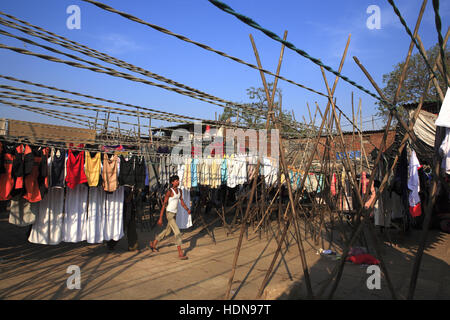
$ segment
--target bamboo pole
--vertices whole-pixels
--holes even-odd
[[[431,187],[431,195],[428,204],[425,208],[425,218],[423,224],[423,228],[419,242],[419,244],[415,258],[411,277],[409,286],[407,299],[409,300],[413,299],[415,291],[417,280],[418,275],[420,268],[422,258],[426,243],[426,240],[431,221],[432,210],[434,206],[436,198],[435,197],[437,189],[438,181],[440,173],[440,166],[441,164],[438,153],[434,153],[433,162],[434,170],[433,179]],[[446,36],[444,42],[444,50],[450,34],[450,28],[448,28]],[[440,145],[441,141],[435,141],[435,146]],[[433,82],[436,80],[432,74]],[[435,61],[435,67],[438,65]],[[428,89],[427,87],[425,94],[427,93]],[[438,134],[438,130],[436,130],[436,134]],[[428,85],[430,85],[430,81]]]
[[[363,224],[360,224],[353,234],[352,238],[346,247],[343,254],[341,262],[339,265],[339,269],[337,272],[337,277],[330,294],[329,297],[331,297],[336,289],[338,283],[340,279],[348,251],[348,249],[356,238],[359,233],[362,229]],[[406,75],[406,71],[413,47],[413,41],[409,48],[407,58],[400,78],[398,87],[393,101],[395,105],[403,83],[404,79]],[[368,212],[373,209],[373,207],[384,188],[387,181],[388,173],[387,173],[384,178],[379,190],[376,195],[375,199],[369,208]],[[426,0],[424,0],[416,25],[414,34],[417,35],[418,30],[420,25],[421,18],[423,14],[426,3]],[[381,92],[365,69],[360,64],[358,60],[355,60],[379,93]],[[389,117],[388,124],[386,127],[385,134],[386,135],[390,125],[390,121],[393,115],[392,110]],[[375,170],[379,159],[381,154],[382,149],[381,147],[375,164],[373,170]],[[334,271],[328,283],[333,280],[335,271]],[[407,133],[404,140],[405,142],[407,135],[412,131],[407,129]],[[391,167],[391,173],[395,165],[395,160],[394,163]],[[324,286],[321,291],[322,292],[325,290],[326,286]],[[403,149],[404,144],[402,144],[401,149]],[[400,121],[402,126],[405,124]],[[398,152],[397,154],[396,161],[398,158]],[[410,134],[411,138],[414,136]],[[395,116],[398,118],[398,115]]]
[[[308,296],[312,298],[313,296],[311,284],[308,271],[306,259],[302,243],[298,229],[295,223],[296,216],[294,201],[291,187],[289,179],[287,183],[292,212],[291,219],[294,223],[298,239],[297,240],[299,251],[301,258],[305,280],[307,286]],[[274,84],[273,91],[271,97],[270,95],[264,73],[260,72],[263,83],[265,90],[267,101],[270,102],[269,110],[272,110],[272,106],[276,90],[277,78],[275,79]],[[281,163],[284,173],[288,176],[288,172],[286,164],[282,139],[280,134],[279,139],[279,144]],[[263,291],[266,284],[273,265],[271,267],[266,274],[266,276],[258,292],[257,297],[261,297]],[[261,63],[259,57],[259,55],[253,40],[253,38],[250,34],[250,37],[255,54],[258,64],[259,68],[261,68]],[[267,117],[272,117],[272,121],[273,121],[277,129],[279,130],[279,124],[275,120],[274,116],[274,112],[269,112]],[[284,46],[283,44],[281,53],[277,70],[277,75],[281,66],[282,58],[284,50]],[[279,250],[277,250],[275,256],[278,257]],[[281,245],[284,238],[280,242]],[[266,122],[269,123],[269,118]],[[285,32],[285,37],[287,34]]]
[[[243,220],[241,227],[241,231],[233,260],[233,264],[231,273],[229,278],[227,290],[225,296],[225,300],[229,299],[232,283],[236,269],[237,262],[240,250],[242,244],[243,234],[245,231],[246,223],[249,213],[250,207],[252,203],[256,187],[260,165],[260,157],[258,157],[257,165],[255,171],[255,175],[253,178],[252,188],[250,194],[249,200]],[[270,121],[270,115],[273,111],[272,110],[273,101],[268,106],[268,112],[266,122],[266,130],[268,129]],[[279,70],[281,66],[282,57],[284,52],[284,45],[282,45],[281,50],[279,63],[277,73],[277,77],[279,74]],[[275,78],[274,89],[276,89],[277,78]],[[287,35],[287,31],[285,31],[284,40],[286,39]],[[250,38],[252,41],[252,37],[250,34]],[[272,95],[272,100],[274,97]],[[270,101],[268,98],[268,102]]]
[[[396,294],[388,273],[388,271],[385,265],[377,242],[376,235],[372,232],[373,230],[369,228],[370,233],[373,237],[374,242],[376,251],[380,262],[381,267],[385,275],[387,283],[392,295],[393,299],[396,299]],[[345,147],[345,143],[340,125],[339,123],[335,123],[337,127],[344,151],[345,156],[344,159],[344,164],[350,167],[348,161],[348,157],[347,152]],[[321,67],[322,74],[324,78],[325,83],[329,95],[329,99],[332,104],[332,110],[336,120],[336,112],[331,93],[326,77],[323,67]],[[363,201],[358,191],[356,194],[361,207],[364,208],[364,204],[368,195],[367,190]],[[350,176],[353,181],[354,186],[357,186],[355,176]],[[372,173],[371,180],[369,183],[369,186],[373,180],[374,176]],[[373,168],[375,169],[378,164],[378,161]],[[384,141],[387,139],[384,137]],[[380,151],[379,155],[382,153]]]
[[[297,203],[298,199],[297,195],[301,193],[304,187],[307,175],[310,167],[314,158],[315,151],[316,151],[317,147],[311,154],[308,160],[307,166],[305,172],[305,174],[302,178],[301,184],[299,189],[299,193],[297,193],[295,201],[292,201],[290,196],[291,210],[295,216],[295,208],[294,203]],[[266,277],[259,291],[258,296],[260,296],[270,273],[276,260],[281,247],[279,245],[273,259],[270,267],[266,274]],[[318,133],[316,145],[319,143],[321,136],[321,132],[326,122],[327,115],[330,108],[330,104],[328,103],[322,119],[322,122]],[[339,68],[340,71],[343,66],[350,41],[351,36],[350,34],[347,43]],[[290,220],[289,219],[285,225],[282,237],[282,242],[286,235],[289,225]],[[310,287],[309,276],[304,278],[307,286],[307,291],[312,293],[312,288]],[[288,188],[290,188],[290,181],[288,172],[284,168],[287,182]],[[333,88],[333,92],[337,84],[339,78],[337,76]],[[305,260],[304,269],[304,275],[307,268],[305,271],[306,262]],[[295,223],[295,219],[293,222]],[[283,152],[280,153],[283,154]]]

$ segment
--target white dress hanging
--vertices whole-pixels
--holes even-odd
[[[64,188],[50,188],[42,201],[31,205],[36,206],[39,211],[35,222],[32,227],[31,233],[28,239],[31,243],[51,245],[58,245],[63,239],[62,231],[64,215],[63,211],[64,205]]]
[[[191,215],[189,215],[187,211],[183,208],[180,201],[178,204],[176,219],[177,226],[181,229],[186,229],[191,227],[192,225],[192,220]],[[185,188],[179,189],[182,193],[183,200],[187,207],[190,209],[190,193],[189,189]]]
[[[123,213],[124,191],[124,187],[120,186],[114,193],[110,194],[106,194],[104,206],[105,217],[104,224],[104,234],[103,236],[105,241],[113,240],[117,241],[121,239],[124,235],[123,228]]]
[[[65,213],[63,227],[63,241],[68,242],[80,242],[86,240],[87,203],[88,187],[83,184],[79,184],[74,189],[66,188]]]
[[[21,227],[31,225],[35,222],[36,216],[38,212],[38,208],[35,206],[31,206],[30,202],[25,199],[21,197],[16,200],[12,199],[10,206],[9,223],[16,225]]]
[[[88,207],[87,228],[87,243],[102,243],[104,235],[105,214],[104,205],[106,194],[102,187],[90,187],[89,190],[89,203]]]
[[[446,174],[450,174],[450,128],[446,128],[445,137],[439,149],[439,152],[442,157],[442,162],[441,167]]]
[[[419,193],[420,191],[420,184],[419,179],[418,168],[420,165],[419,161],[417,158],[415,151],[413,150],[411,154],[410,160],[409,163],[409,168],[408,189],[411,191],[409,195],[409,205],[413,207],[419,203],[420,201]]]

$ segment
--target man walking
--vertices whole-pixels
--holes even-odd
[[[185,210],[190,214],[192,213],[187,207],[183,200],[182,193],[180,189],[178,189],[179,183],[179,177],[175,175],[170,177],[169,181],[172,187],[167,191],[164,200],[162,208],[161,207],[160,217],[157,223],[160,226],[162,226],[163,220],[162,220],[164,211],[166,210],[166,215],[168,222],[166,228],[159,234],[157,236],[154,241],[150,243],[150,247],[153,252],[159,251],[156,246],[158,242],[162,240],[173,232],[175,236],[175,240],[177,247],[180,259],[185,260],[189,258],[184,255],[181,249],[182,240],[181,238],[180,231],[176,223],[176,217],[178,206],[179,201]]]

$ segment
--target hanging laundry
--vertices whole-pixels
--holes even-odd
[[[77,184],[74,189],[68,188],[66,190],[63,230],[63,241],[74,243],[83,241],[87,239],[86,227],[87,221],[87,207],[88,187],[83,184]]]
[[[172,159],[172,161],[176,160],[177,166],[177,174],[179,178],[179,185],[180,187],[184,186],[185,182],[185,171],[186,167],[183,160],[179,159],[179,157],[174,158],[176,159]]]
[[[187,229],[191,227],[192,225],[192,217],[188,213],[182,206],[180,201],[178,201],[178,207],[176,217],[176,223],[180,230],[181,229]],[[182,198],[188,209],[191,209],[191,204],[190,193],[189,189],[188,189],[184,187],[178,190],[183,193],[182,194]]]
[[[56,187],[60,188],[64,188],[65,174],[66,154],[65,150],[61,149],[54,149],[51,154],[50,169],[49,168],[51,178],[50,181],[50,187],[52,188]]]
[[[188,156],[185,160],[184,165],[185,170],[184,171],[183,183],[186,188],[189,189],[191,188],[192,184],[192,174],[191,167],[192,159],[189,157]],[[181,177],[180,178],[181,180]]]
[[[445,136],[441,145],[439,149],[439,152],[442,158],[441,169],[448,175],[450,175],[450,128],[446,128],[445,131]]]
[[[13,146],[2,145],[1,151],[2,155],[2,163],[0,163],[3,169],[0,175],[0,201],[5,201],[11,199],[11,193],[14,188],[13,167],[14,154],[14,150]]]
[[[88,243],[102,243],[104,239],[105,212],[104,205],[105,207],[106,192],[100,187],[89,187],[88,215],[87,213],[86,232],[87,232],[86,239]]]
[[[87,179],[84,170],[85,165],[84,160],[84,152],[80,151],[74,151],[70,149],[68,151],[67,168],[67,172],[66,181],[67,185],[70,189],[74,189],[78,184],[86,183]],[[83,148],[83,145],[78,146]]]
[[[366,193],[367,189],[368,179],[367,181],[366,173],[364,170],[361,174],[361,178],[362,194],[364,195]]]
[[[32,170],[34,161],[34,156],[33,156],[31,148],[27,145],[20,144],[15,148],[13,164],[13,168],[12,170],[15,181],[15,190],[24,188],[24,177],[30,174]]]
[[[146,185],[147,167],[145,162],[144,157],[136,157],[135,162],[135,188],[139,190],[143,190],[144,189]]]
[[[215,158],[213,156],[210,161],[210,171],[209,169],[210,175],[210,187],[214,189],[216,189],[218,186],[217,179],[218,165]]]
[[[166,165],[166,157],[161,156],[160,158],[159,171],[158,176],[159,174],[160,183],[162,187],[167,186],[165,185],[169,183],[168,170],[168,169]]]
[[[235,188],[237,184],[237,172],[238,168],[235,164],[234,158],[234,154],[227,158],[227,175],[228,177],[227,182],[227,186],[231,188]]]
[[[48,173],[47,162],[48,148],[41,148],[32,150],[34,157],[34,161],[31,173],[24,178],[25,193],[23,197],[31,203],[38,202],[42,200],[45,194],[48,187],[48,180],[46,180]]]
[[[104,206],[105,210],[104,231],[104,240],[108,241],[113,240],[117,241],[121,239],[124,235],[123,230],[123,215],[124,193],[124,187],[120,186],[116,191],[111,194],[106,194],[106,198]]]
[[[35,222],[38,211],[38,207],[31,206],[30,202],[19,196],[11,199],[10,206],[9,223],[16,225],[21,227],[31,225]]]
[[[142,148],[146,165],[147,176],[145,182],[145,186],[149,186],[149,190],[152,192],[153,191],[157,188],[159,183],[158,178],[158,165],[159,164],[155,163],[156,159],[156,153],[154,149],[150,145],[144,144]]]
[[[443,127],[450,128],[450,90],[447,90],[446,93],[444,100],[440,109],[440,111],[437,119],[436,120],[435,125],[438,126]]]
[[[409,210],[412,217],[416,217],[422,214],[419,194],[420,188],[419,174],[418,169],[421,166],[414,150],[412,150],[411,155],[409,161],[408,187],[410,191],[408,199],[409,201]]]
[[[86,159],[85,168],[85,172],[89,188],[90,187],[94,187],[98,186],[100,178],[101,170],[101,153],[99,152],[95,153],[87,151],[85,151],[85,161]]]
[[[32,204],[30,206],[36,206],[38,212],[36,220],[33,225],[28,241],[35,244],[56,245],[60,243],[63,239],[62,228],[63,226],[64,214],[63,210],[64,206],[64,189],[60,188],[51,188],[41,202]]]
[[[198,158],[194,158],[193,160],[192,158],[191,169],[191,187],[197,187],[199,183],[198,168],[199,164],[199,160]]]
[[[221,161],[221,184],[225,186],[228,178],[227,167],[227,160],[225,155]]]
[[[208,158],[203,159],[202,168],[202,185],[206,186],[210,186],[211,184],[211,171],[212,161],[211,156],[206,157]]]
[[[108,192],[113,192],[118,189],[119,184],[117,170],[118,172],[118,157],[117,155],[113,155],[111,159],[109,159],[108,154],[105,153],[104,155],[102,175],[103,183],[103,189]]]
[[[271,177],[271,169],[272,171],[270,159],[267,157],[263,157],[261,165],[263,166],[263,172],[264,180],[267,186],[270,185]],[[292,183],[294,182],[293,180]]]
[[[300,188],[301,184],[301,180],[302,176],[299,170],[298,172],[297,170],[296,190],[298,190]],[[277,173],[278,171],[277,167],[274,167],[274,171],[273,178],[276,178],[277,177]],[[272,184],[274,183],[272,180]]]
[[[316,191],[317,193],[321,193],[324,187],[324,175],[322,174],[318,174],[316,175],[315,176],[314,174],[317,185]],[[317,177],[318,175],[318,179]]]
[[[122,155],[119,156],[120,162],[120,173],[119,171],[118,177],[119,185],[122,186],[126,185],[129,186],[134,186],[135,184],[135,170],[134,166],[135,160],[135,156],[132,156],[127,159]],[[114,190],[109,190],[112,191],[116,191]]]
[[[336,194],[336,175],[337,174],[333,173],[331,181],[331,192],[332,196],[335,196]]]
[[[253,179],[256,173],[257,159],[258,161],[257,156],[248,156],[247,161],[247,168],[248,176],[247,180],[250,181]]]

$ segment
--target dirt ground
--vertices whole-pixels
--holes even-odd
[[[186,261],[178,260],[174,237],[162,241],[160,252],[154,253],[146,247],[154,236],[153,232],[138,232],[140,251],[128,252],[126,238],[121,239],[114,252],[109,252],[104,244],[64,243],[52,246],[28,243],[26,236],[27,229],[8,224],[8,215],[4,211],[0,216],[0,299],[14,300],[27,299],[117,299],[210,300],[223,299],[231,270],[233,258],[239,235],[239,230],[227,236],[227,230],[218,223],[209,228],[214,235],[215,243],[207,232],[196,227],[183,231],[183,248],[189,257]],[[272,232],[262,234],[261,238],[250,227],[248,237],[244,237],[231,292],[232,300],[255,299],[275,251],[277,244]],[[450,235],[431,229],[428,239],[428,245],[423,257],[414,299],[450,299]],[[282,254],[278,259],[262,296],[263,299],[306,299],[306,291],[298,247],[290,234],[290,246],[282,246]],[[407,234],[396,231],[390,231],[390,240],[383,243],[384,259],[389,269],[389,275],[400,299],[405,299],[409,285],[409,281],[420,232],[413,230]],[[392,299],[384,274],[381,278],[381,289],[368,290],[366,283],[368,277],[367,266],[354,265],[347,262],[340,284],[333,299]],[[304,244],[313,291],[317,293],[337,262],[333,256],[322,256],[316,253],[320,246],[316,246],[310,238]],[[66,272],[69,265],[78,265],[81,271],[81,289],[68,290],[67,280],[72,275]],[[273,223],[273,232],[277,232],[277,224]],[[339,253],[340,247],[330,247]],[[369,244],[370,253],[374,253]]]

